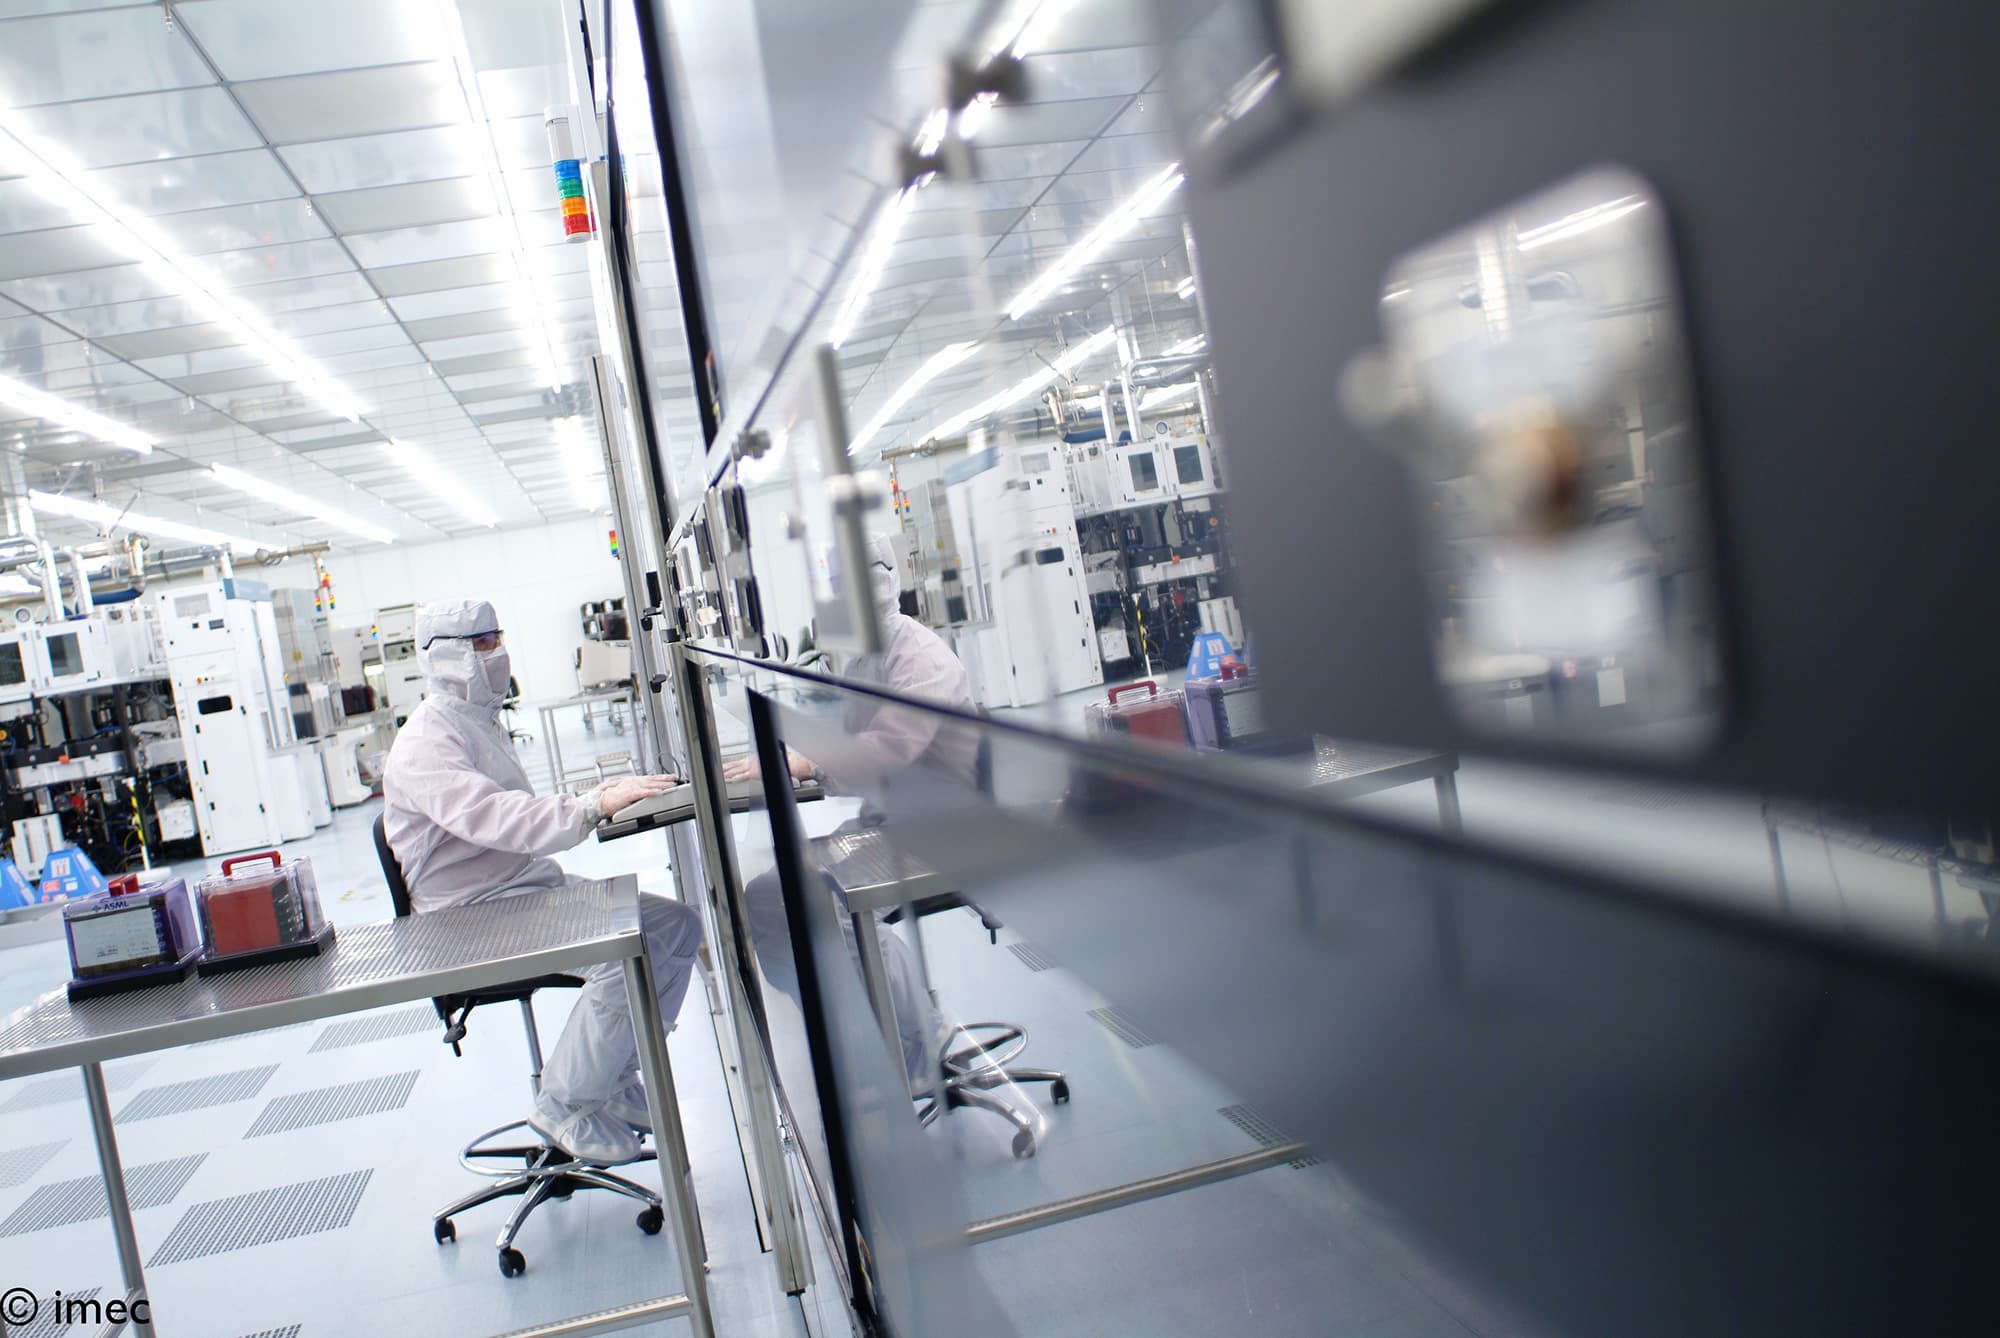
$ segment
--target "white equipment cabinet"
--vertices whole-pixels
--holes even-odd
[[[380,648],[385,700],[382,704],[389,709],[391,730],[398,729],[415,710],[423,695],[423,677],[419,665],[415,637],[415,605],[404,605],[381,609],[376,616],[375,629]]]
[[[315,811],[325,804],[324,779],[311,752],[294,744],[287,696],[279,670],[276,628],[263,587],[228,579],[218,583],[172,590],[158,597],[166,660],[194,798],[196,823],[205,855],[269,847],[313,832]],[[299,759],[314,761],[308,778]]]
[[[1067,470],[1056,446],[1039,444],[990,449],[955,470],[949,493],[954,532],[970,555],[968,583],[978,586],[990,626],[958,639],[977,683],[982,706],[1025,706],[1103,682],[1102,663],[1086,585]]]

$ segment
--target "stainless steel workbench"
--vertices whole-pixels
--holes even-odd
[[[342,930],[332,947],[319,957],[71,1003],[59,988],[0,1021],[0,1081],[74,1066],[82,1071],[128,1302],[146,1297],[146,1286],[101,1066],[109,1060],[616,961],[623,961],[663,1183],[684,1292],[524,1331],[539,1334],[603,1332],[686,1313],[701,1338],[714,1333],[687,1171],[687,1153],[655,988],[639,925],[636,879],[627,876]],[[149,1323],[132,1325],[141,1336],[154,1331]]]

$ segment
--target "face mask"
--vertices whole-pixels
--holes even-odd
[[[489,690],[498,697],[505,697],[508,692],[511,674],[511,660],[504,647],[481,657],[483,673]]]

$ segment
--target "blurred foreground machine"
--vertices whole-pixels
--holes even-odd
[[[1883,14],[1775,6],[1397,5],[1395,24],[1312,22],[1312,5],[1266,6],[1273,60],[1247,74],[1222,117],[1194,105],[1186,190],[1238,507],[1259,520],[1234,536],[1268,719],[1281,732],[1351,734],[1938,815],[2000,810],[1987,629],[1964,596],[1994,584],[1989,512],[2000,474],[1985,428],[1991,350],[2000,344],[1991,175],[1968,171],[2000,134],[1989,78],[2000,10],[1931,3]],[[1640,1335],[2000,1331],[1990,1273],[2000,998],[1995,936],[1894,941],[1868,925],[1787,919],[1781,898],[1700,903],[1630,883],[1632,870],[1530,879],[1507,855],[1412,851],[1399,895],[1425,903],[1462,885],[1452,940],[1383,989],[1332,972],[1285,981],[1284,1083],[1269,1086],[1234,1055],[1214,1057],[1365,1192],[1564,1333]]]

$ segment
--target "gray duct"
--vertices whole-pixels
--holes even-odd
[[[75,616],[82,617],[89,615],[94,609],[91,586],[91,579],[81,555],[75,549],[63,549],[60,556],[69,559],[75,591]]]

